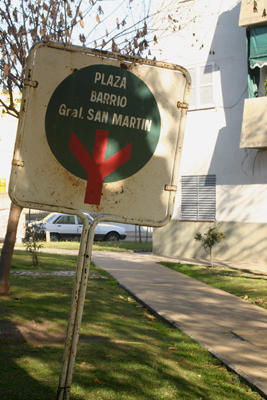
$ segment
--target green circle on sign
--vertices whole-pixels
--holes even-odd
[[[130,71],[118,67],[107,65],[92,65],[76,71],[63,80],[55,90],[48,104],[45,121],[46,134],[48,143],[53,154],[63,167],[76,176],[86,180],[87,174],[80,162],[74,155],[70,149],[70,144],[72,132],[75,134],[88,154],[93,159],[96,134],[99,129],[108,132],[108,138],[105,150],[105,161],[128,145],[132,143],[130,159],[122,165],[105,177],[104,182],[114,182],[129,177],[144,167],[154,153],[159,140],[161,123],[158,105],[152,93],[146,84]]]

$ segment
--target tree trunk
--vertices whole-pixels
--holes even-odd
[[[0,263],[0,295],[9,295],[9,291],[10,285],[9,281],[10,273],[11,262],[16,239],[17,230],[21,212],[22,211],[22,207],[16,205],[12,202],[11,204],[6,234],[4,243],[1,254]]]
[[[33,251],[33,255],[32,259],[33,263],[33,267],[34,265],[35,267],[39,265],[37,250],[35,248]]]
[[[211,268],[213,268],[213,263],[212,254],[212,250],[210,247],[210,260]]]

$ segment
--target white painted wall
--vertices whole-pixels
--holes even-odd
[[[154,27],[159,30],[155,32],[158,43],[154,45],[153,54],[158,60],[172,62],[188,68],[195,65],[214,61],[215,70],[213,74],[214,100],[214,107],[210,109],[189,111],[188,116],[181,162],[180,175],[198,175],[215,174],[217,181],[216,193],[217,209],[216,215],[217,221],[223,221],[267,223],[266,205],[267,191],[267,152],[262,152],[258,154],[257,150],[239,149],[244,100],[247,96],[246,29],[238,26],[240,7],[240,1],[232,0],[198,0],[183,2],[169,0],[163,1],[154,1],[154,10],[165,10],[156,14]],[[179,190],[176,199],[174,218],[180,220],[181,208],[181,195]]]
[[[0,112],[0,179],[6,179],[6,189],[8,192],[8,187],[10,174],[11,170],[11,164],[13,156],[14,146],[17,128],[18,119],[17,119],[6,114],[2,117]]]

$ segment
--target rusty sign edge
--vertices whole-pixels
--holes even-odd
[[[179,65],[158,61],[144,59],[136,57],[123,55],[115,53],[85,48],[77,46],[46,41],[42,41],[35,44],[30,51],[25,77],[25,85],[23,93],[18,130],[14,153],[13,166],[13,173],[11,173],[9,188],[9,193],[10,197],[14,203],[27,208],[44,209],[42,210],[61,212],[62,208],[69,213],[76,213],[77,209],[48,204],[25,201],[16,197],[16,168],[22,168],[23,160],[20,159],[19,152],[19,144],[21,140],[27,107],[27,101],[31,84],[31,72],[34,67],[34,60],[35,54],[40,47],[48,47],[66,51],[78,52],[83,54],[87,54],[99,57],[118,60],[122,63],[125,62],[144,65],[181,72],[185,78],[184,99],[183,103],[176,104],[180,111],[180,118],[177,122],[178,129],[176,149],[174,158],[173,169],[171,180],[171,184],[166,186],[165,190],[169,191],[169,199],[165,218],[159,221],[143,220],[107,214],[101,212],[100,214],[104,216],[106,221],[119,222],[138,225],[159,226],[163,226],[171,219],[174,206],[174,199],[171,193],[176,190],[175,186],[177,182],[179,170],[183,140],[191,85],[191,78],[189,73],[186,69]]]

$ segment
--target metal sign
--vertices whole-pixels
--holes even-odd
[[[181,67],[77,47],[43,41],[33,47],[29,56],[9,188],[9,194],[13,202],[23,207],[51,210],[79,215],[83,222],[83,226],[72,297],[70,313],[57,396],[57,400],[69,399],[90,264],[95,228],[99,221],[116,221],[155,226],[161,226],[169,221],[173,210],[190,88],[190,77],[187,71]],[[99,216],[89,225],[87,217],[79,210],[99,212]]]
[[[72,46],[48,42],[40,42],[33,47],[30,54],[22,102],[22,106],[9,188],[10,197],[15,203],[32,208],[43,208],[56,210],[64,208],[109,214],[131,222],[153,225],[168,221],[171,214],[174,201],[190,86],[190,77],[186,70],[179,66],[150,61]]]

